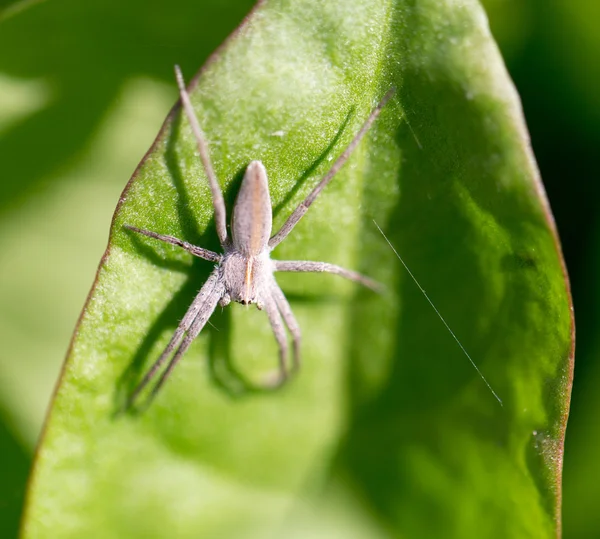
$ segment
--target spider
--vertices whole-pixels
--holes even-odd
[[[334,163],[330,170],[293,212],[278,232],[272,236],[272,210],[265,167],[257,160],[250,162],[245,172],[233,209],[231,223],[231,238],[227,233],[225,203],[209,155],[207,142],[196,116],[179,67],[174,66],[182,104],[197,143],[199,155],[208,178],[214,209],[216,230],[223,252],[219,254],[176,238],[128,225],[123,226],[137,233],[181,247],[193,255],[216,264],[214,269],[196,296],[174,333],[167,346],[132,393],[129,400],[130,405],[153,378],[168,357],[173,356],[152,390],[149,399],[153,398],[205,325],[218,304],[225,306],[234,301],[247,305],[254,304],[261,310],[265,310],[279,347],[279,369],[275,379],[265,384],[265,388],[278,388],[299,368],[301,333],[299,325],[283,292],[275,280],[274,272],[325,272],[339,275],[376,291],[380,289],[379,284],[363,275],[330,263],[318,261],[283,261],[270,259],[270,252],[287,237],[321,192],[345,163],[393,94],[394,89],[390,90],[371,113],[351,142]],[[292,336],[292,367],[288,370],[288,345],[286,326]]]

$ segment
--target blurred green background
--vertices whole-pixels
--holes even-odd
[[[106,243],[112,213],[124,185],[152,141],[177,95],[171,66],[178,62],[189,77],[242,19],[254,3],[248,0],[131,0],[125,4],[111,0],[83,3],[72,0],[17,3],[0,0],[0,343],[0,538],[15,537],[30,462],[49,399],[74,327]],[[597,337],[600,263],[599,186],[597,182],[600,129],[600,3],[589,0],[485,0],[490,23],[521,97],[535,152],[561,236],[572,285],[577,321],[576,377],[566,447],[564,475],[564,537],[600,537],[600,463],[595,454],[600,441],[600,393],[593,389],[600,381],[600,341]]]

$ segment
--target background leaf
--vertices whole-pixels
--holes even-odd
[[[231,200],[244,165],[252,158],[262,158],[270,172],[278,224],[347,141],[377,98],[393,81],[400,94],[352,163],[277,255],[323,258],[361,269],[384,280],[397,297],[375,298],[362,292],[350,303],[353,287],[319,278],[281,280],[285,288],[298,296],[294,304],[305,333],[306,368],[292,387],[278,395],[240,395],[217,386],[206,365],[218,372],[228,361],[251,376],[276,352],[263,319],[256,313],[232,308],[214,321],[220,331],[207,331],[158,402],[143,418],[113,418],[116,382],[133,362],[134,370],[159,350],[207,270],[175,251],[133,241],[118,226],[126,221],[211,245],[210,210],[184,123],[171,126],[140,171],[117,218],[112,247],[80,329],[49,426],[34,485],[30,534],[39,526],[79,536],[109,522],[117,534],[127,535],[221,533],[277,531],[282,519],[287,530],[326,529],[331,522],[372,537],[380,528],[418,536],[480,533],[484,506],[488,536],[545,536],[554,532],[558,486],[554,461],[560,453],[568,389],[569,309],[559,261],[536,190],[535,171],[526,148],[514,97],[476,5],[467,8],[423,2],[416,7],[367,5],[299,5],[292,12],[268,3],[204,74],[196,95],[219,172]],[[500,409],[404,274],[369,220],[376,216],[507,404]],[[219,519],[223,510],[236,514],[236,521]],[[271,134],[283,129],[282,140]]]

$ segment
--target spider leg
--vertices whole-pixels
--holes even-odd
[[[172,236],[160,234],[128,225],[124,225],[124,227],[137,233],[139,233],[155,239],[181,247],[195,256],[209,261],[218,262],[222,257],[218,253],[196,246]]]
[[[285,261],[273,260],[274,268],[275,271],[291,272],[316,272],[314,273],[324,272],[339,275],[347,279],[354,281],[379,293],[383,292],[383,286],[379,283],[361,274],[330,263],[315,261]]]
[[[279,310],[275,299],[269,290],[268,296],[264,300],[264,309],[266,312],[275,337],[279,347],[279,370],[278,377],[273,381],[269,381],[264,388],[272,389],[281,386],[286,380],[288,376],[287,364],[288,350],[288,343],[282,316]]]
[[[216,177],[210,157],[207,141],[205,136],[200,126],[184,82],[180,68],[176,65],[174,69],[179,88],[181,101],[186,115],[191,126],[198,148],[198,152],[208,179],[212,197],[215,216],[215,220],[216,230],[222,247],[225,248],[227,241],[226,214],[226,209],[223,195]]]
[[[206,324],[208,320],[213,313],[223,293],[223,288],[217,285],[205,298],[205,300],[192,324],[176,352],[149,395],[148,401],[152,401],[176,365],[185,353]]]
[[[270,289],[280,313],[292,336],[293,351],[291,372],[295,372],[299,370],[300,366],[300,355],[301,333],[300,327],[294,315],[290,305],[281,289],[274,279],[273,280]]]
[[[214,310],[222,292],[221,287],[217,287],[218,277],[218,270],[214,270],[193,301],[173,335],[167,346],[132,393],[128,400],[127,407],[131,407],[141,392],[154,377],[165,360],[179,344],[185,333],[189,335],[194,331],[196,322],[201,316],[205,316],[207,320]],[[195,337],[203,327],[200,327],[194,336]],[[156,391],[156,386],[152,393],[154,395]]]
[[[273,249],[277,245],[286,238],[293,228],[304,215],[321,192],[343,166],[380,113],[382,109],[392,96],[395,90],[393,87],[386,94],[380,102],[371,113],[361,128],[350,143],[334,163],[331,168],[310,193],[297,207],[281,228],[269,241],[269,248]]]

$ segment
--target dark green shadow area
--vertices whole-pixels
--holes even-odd
[[[17,537],[22,506],[25,493],[26,481],[32,456],[27,453],[19,442],[14,436],[2,417],[0,415],[0,461],[1,465],[0,472],[0,536],[4,539],[12,539]]]
[[[68,0],[63,2],[43,2],[33,6],[1,23],[0,38],[0,72],[12,77],[46,81],[51,89],[51,100],[48,106],[12,126],[0,138],[0,154],[3,180],[0,184],[0,212],[11,206],[23,196],[40,188],[42,179],[51,176],[64,166],[75,161],[88,144],[100,122],[117,97],[124,82],[133,77],[145,77],[173,84],[173,64],[180,64],[184,73],[192,74],[237,26],[253,5],[253,1],[206,1],[176,0],[172,2],[135,0],[124,3],[115,1],[83,3]]]

